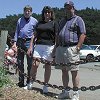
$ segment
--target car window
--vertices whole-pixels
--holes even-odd
[[[98,50],[100,50],[100,46],[99,45]]]
[[[90,46],[86,45],[82,45],[81,50],[92,50],[92,48]]]
[[[95,50],[98,46],[94,46],[90,45],[90,47],[93,49],[91,50]]]
[[[87,45],[82,45],[81,49],[83,49],[87,47]]]

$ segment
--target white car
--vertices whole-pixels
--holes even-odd
[[[100,45],[83,45],[80,51],[80,59],[84,59],[88,61],[92,61],[96,60],[100,61]]]

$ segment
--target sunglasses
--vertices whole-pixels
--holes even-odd
[[[52,13],[50,11],[46,11],[43,13]]]

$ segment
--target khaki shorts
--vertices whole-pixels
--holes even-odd
[[[68,47],[64,47],[58,46],[56,49],[55,58],[55,62],[58,64],[63,64],[72,63],[76,62],[80,60],[79,53],[76,48],[76,46]],[[79,65],[63,66],[61,65],[62,66],[57,66],[58,69],[58,67],[62,69],[64,67],[66,67],[67,70],[76,71],[74,70],[79,70]]]

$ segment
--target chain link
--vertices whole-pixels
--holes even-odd
[[[74,88],[68,87],[69,90],[75,90],[88,91],[86,90],[94,91],[98,89],[100,89],[100,85],[96,86],[88,86],[90,87],[83,86],[79,88],[77,87],[78,88]],[[50,64],[54,66],[60,65],[58,66],[62,65],[60,66],[68,66],[75,65],[84,64],[88,62],[85,60],[81,60],[73,63],[62,64],[64,63],[60,64],[57,64],[53,62],[49,62],[49,65]],[[61,90],[65,89],[64,86],[60,86],[49,84],[47,84],[47,86],[53,88],[53,89],[57,89]],[[11,60],[5,59],[7,60],[11,63],[14,64],[14,68],[21,73],[21,71],[19,69],[17,66],[19,64],[9,61]],[[45,85],[45,83],[39,80],[35,80],[34,82],[39,83],[41,85]],[[41,63],[46,64],[44,63],[48,63],[48,61],[47,61],[43,59],[41,59]],[[29,78],[29,76],[25,73],[22,73],[25,77]],[[23,53],[27,54],[25,51],[20,48],[17,48],[23,51],[21,52],[25,52]],[[31,80],[32,78],[33,77],[30,78]],[[10,35],[9,36],[10,38]],[[5,66],[5,63],[4,64]]]
[[[94,91],[98,89],[100,89],[100,85],[96,86],[88,86],[90,87],[83,86],[79,88],[77,87],[78,88],[74,88],[68,87],[68,90],[75,90],[88,91],[86,90]],[[47,86],[53,88],[53,89],[57,89],[62,90],[66,88],[62,86],[53,85],[49,83],[47,85],[46,83]],[[39,80],[37,80],[33,81],[41,85],[45,85],[45,84],[45,83]],[[17,64],[18,63],[15,63],[14,67],[14,68],[20,72],[22,72],[18,69]],[[29,76],[25,73],[21,73],[25,76],[24,77],[28,78]],[[14,64],[14,63],[10,62],[10,60],[8,61],[13,64]],[[32,78],[33,77],[29,78],[32,79]],[[7,59],[6,58],[6,60],[7,60]],[[5,64],[4,63],[4,65],[5,65]],[[15,66],[16,66],[16,67],[15,68]]]

